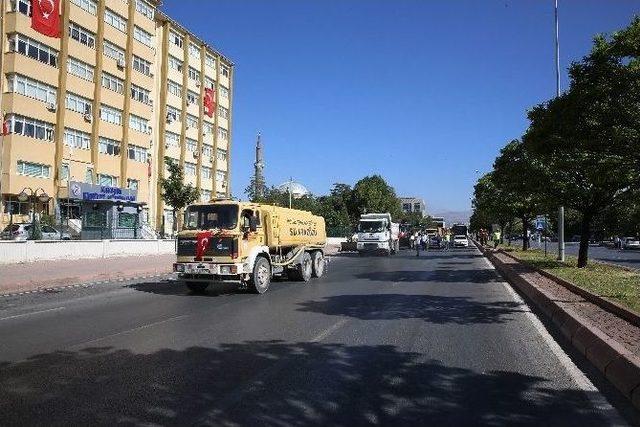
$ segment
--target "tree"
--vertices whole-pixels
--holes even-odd
[[[173,232],[177,232],[177,212],[198,199],[199,195],[199,191],[190,184],[184,184],[184,171],[176,161],[169,157],[165,157],[165,161],[168,171],[168,178],[160,178],[160,184],[162,191],[161,195],[164,201],[172,207],[173,225]]]
[[[264,181],[260,179],[257,183],[256,180],[255,174],[251,177],[249,185],[245,189],[245,193],[250,201],[257,203],[265,202],[267,194],[270,190]],[[258,193],[257,189],[261,189],[260,193]],[[262,197],[258,197],[258,194],[262,194]]]
[[[378,212],[389,212],[395,218],[399,217],[401,213],[401,204],[393,188],[379,175],[374,175],[365,177],[356,183],[352,191],[351,204],[351,214],[357,218],[360,214]]]
[[[524,138],[526,148],[543,156],[547,171],[547,191],[561,204],[571,207],[580,213],[581,219],[578,267],[586,267],[588,260],[588,245],[594,220],[609,206],[617,203],[637,188],[640,181],[640,152],[637,148],[640,141],[640,62],[638,47],[640,43],[640,18],[635,18],[630,26],[609,39],[603,36],[596,37],[591,53],[580,61],[571,65],[569,72],[571,82],[569,90],[562,96],[535,107],[529,112],[530,126]]]

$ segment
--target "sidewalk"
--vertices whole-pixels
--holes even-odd
[[[123,279],[132,279],[140,277],[170,273],[176,257],[173,253],[169,255],[156,255],[85,259],[53,261],[40,261],[31,263],[0,265],[0,295],[4,294],[25,292],[45,288],[53,288],[101,281]]]

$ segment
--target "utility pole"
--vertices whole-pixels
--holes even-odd
[[[558,0],[555,0],[555,48],[556,82],[556,97],[560,97],[560,74],[559,41],[559,30],[558,7]],[[558,214],[558,261],[565,262],[565,247],[564,224],[564,207],[560,206]]]

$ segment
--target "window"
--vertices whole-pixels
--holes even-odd
[[[207,158],[209,158],[213,157],[213,146],[207,145],[208,144],[203,144],[202,151],[203,156]]]
[[[124,81],[121,79],[105,72],[103,72],[102,79],[102,87],[113,91],[119,93],[124,94]]]
[[[228,131],[225,129],[221,127],[219,127],[218,130],[218,137],[223,140],[228,140]]]
[[[147,160],[147,156],[148,150],[145,148],[133,145],[129,145],[128,148],[128,158],[135,161],[140,162],[146,162]]]
[[[190,42],[188,52],[189,53],[189,57],[194,59],[196,60],[200,60],[201,56],[200,48],[195,44]]]
[[[109,155],[116,156],[120,155],[120,143],[119,141],[103,137],[99,137],[99,153]]]
[[[200,189],[200,198],[201,202],[205,203],[210,201],[212,197],[212,192],[209,190]]]
[[[26,176],[41,178],[50,178],[50,172],[51,166],[47,165],[36,163],[27,162],[19,160],[17,163],[17,170],[18,174]]]
[[[198,142],[195,140],[190,138],[186,138],[186,150],[190,152],[196,152],[197,150],[197,146]]]
[[[149,121],[147,119],[131,114],[130,113],[129,127],[134,130],[144,133],[151,133],[151,129],[149,125]]]
[[[208,135],[213,135],[214,133],[214,125],[208,122],[204,121],[203,122],[203,134]]]
[[[135,100],[143,103],[149,105],[151,104],[150,97],[150,91],[147,90],[139,86],[132,84],[131,87],[131,97]]]
[[[70,92],[66,93],[65,105],[66,109],[77,112],[81,114],[91,114],[92,110],[92,101],[88,99],[75,94]]]
[[[71,2],[75,4],[85,11],[93,15],[97,15],[97,4],[95,0],[71,0]]]
[[[187,127],[190,128],[197,128],[198,126],[198,119],[197,117],[190,114],[187,114],[186,119]]]
[[[169,56],[168,63],[169,68],[177,71],[182,72],[183,65],[183,61],[180,60],[172,56]]]
[[[118,180],[116,176],[114,176],[103,174],[98,174],[98,184],[102,186],[115,187],[117,187],[118,183]]]
[[[211,179],[212,177],[212,168],[203,166],[201,168],[201,178],[204,179]]]
[[[64,144],[72,148],[83,149],[87,150],[90,149],[91,138],[90,134],[84,132],[69,128],[65,128],[64,135]]]
[[[188,162],[185,162],[184,165],[184,170],[185,176],[195,176],[196,174],[196,164]]]
[[[134,39],[149,47],[153,47],[153,35],[149,33],[137,26],[134,26]]]
[[[222,106],[218,106],[218,111],[219,117],[226,119],[230,118],[229,117],[229,110],[226,108]]]
[[[53,124],[27,117],[14,114],[8,114],[6,119],[9,133],[17,135],[20,135],[45,141],[52,141],[54,136],[54,126]]]
[[[179,147],[180,135],[176,134],[172,132],[165,132],[165,146],[168,147]]]
[[[215,89],[215,80],[214,80],[210,78],[205,76],[205,87],[213,89]]]
[[[118,215],[118,228],[133,229],[137,228],[138,219],[139,217],[137,213],[119,212]]]
[[[75,40],[88,47],[93,48],[95,47],[95,34],[88,30],[72,22],[71,22],[69,26],[70,37]]]
[[[181,98],[182,96],[182,90],[181,85],[171,80],[168,80],[167,87],[168,92],[176,96]]]
[[[196,93],[192,91],[187,91],[187,102],[189,105],[192,104],[196,104],[197,100],[199,99],[199,95]]]
[[[222,97],[223,98],[229,98],[229,89],[223,86],[220,86],[220,94]]]
[[[31,16],[31,1],[29,0],[13,0],[10,2],[11,6],[11,11],[14,11],[13,12],[17,11],[27,16]]]
[[[93,168],[91,167],[87,167],[85,173],[85,178],[84,182],[87,183],[93,184]]]
[[[103,104],[100,109],[100,119],[106,122],[118,125],[122,125],[122,111]]]
[[[206,66],[213,68],[217,67],[216,66],[216,62],[215,57],[209,54],[207,54],[205,58],[205,62]]]
[[[60,174],[60,179],[63,180],[68,181],[70,173],[69,164],[65,163],[64,162],[61,166],[59,176]]]
[[[227,159],[227,151],[222,149],[217,149],[216,154],[217,152],[217,159],[221,161],[226,161]]]
[[[112,43],[106,40],[103,41],[104,53],[105,55],[112,58],[116,60],[120,60],[125,61],[125,51],[119,47]]]
[[[178,121],[181,116],[181,112],[180,110],[176,108],[171,106],[167,106],[167,120],[170,121]]]
[[[219,181],[224,182],[226,179],[226,172],[219,170],[217,170],[216,173],[216,180]]]
[[[154,19],[154,7],[145,1],[143,0],[136,0],[136,11],[137,11],[149,19],[152,20]]]
[[[420,203],[414,203],[414,212],[419,212],[421,211],[421,207]]]
[[[221,68],[221,73],[223,76],[228,78],[230,74],[230,70],[228,66],[222,65]]]
[[[127,20],[123,17],[119,15],[107,8],[105,10],[104,21],[108,24],[112,26],[125,34],[127,31]]]
[[[58,51],[23,35],[14,33],[8,37],[9,43],[9,50],[26,56],[57,68]]]
[[[94,75],[94,67],[88,64],[71,57],[68,57],[67,68],[68,73],[89,81],[93,81]]]
[[[188,77],[193,80],[198,81],[200,81],[200,72],[194,68],[193,67],[189,67],[188,72]]]
[[[127,188],[131,190],[138,190],[139,188],[139,181],[135,179],[128,178],[127,181]]]
[[[169,38],[169,43],[178,46],[179,48],[183,48],[184,38],[180,35],[174,31],[170,31]]]
[[[151,76],[151,63],[135,55],[133,55],[133,69],[145,75],[150,76]]]
[[[7,78],[8,87],[8,91],[20,94],[47,103],[56,103],[57,92],[55,87],[46,84],[18,74],[9,74]]]

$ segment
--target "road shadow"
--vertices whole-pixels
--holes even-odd
[[[227,283],[208,286],[204,292],[200,293],[190,291],[183,282],[176,280],[161,280],[163,281],[134,283],[124,286],[138,291],[162,295],[178,296],[201,297],[215,297],[223,295],[248,293],[245,289],[241,288],[240,285]]]
[[[299,304],[298,311],[318,313],[335,316],[345,316],[363,320],[380,320],[421,319],[428,323],[439,324],[486,324],[505,323],[511,320],[513,314],[523,312],[523,306],[515,301],[479,302],[467,297],[449,297],[428,295],[390,294],[374,294],[372,295],[342,295],[326,297],[318,301],[308,301]]]
[[[193,347],[178,350],[164,349],[149,353],[134,353],[128,350],[105,347],[41,354],[20,362],[0,364],[0,413],[3,425],[269,425],[277,426],[444,425],[450,426],[485,425],[555,425],[606,426],[607,421],[591,408],[588,393],[570,388],[559,388],[539,377],[504,371],[477,372],[425,359],[418,354],[401,352],[389,345],[367,346],[314,343],[287,343],[279,341],[258,341],[233,344],[221,344],[215,348]]]
[[[464,269],[449,267],[445,266],[434,270],[408,270],[369,272],[355,274],[356,278],[360,279],[383,282],[417,283],[422,282],[463,283],[480,283],[478,284],[502,282],[495,270],[481,269]]]

